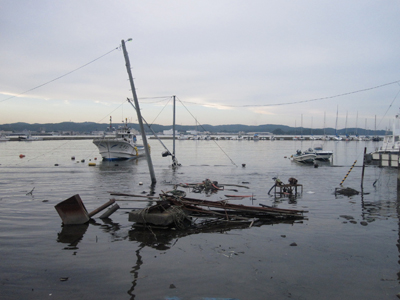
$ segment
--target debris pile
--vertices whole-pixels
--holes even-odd
[[[219,186],[217,181],[212,181],[209,179],[205,179],[203,182],[194,184],[179,184],[179,186],[189,188],[191,188],[193,193],[199,193],[212,194],[217,192],[220,190],[224,190],[224,186]]]
[[[286,222],[293,222],[305,219],[303,215],[306,211],[290,209],[283,209],[260,204],[260,206],[237,204],[232,204],[227,201],[242,199],[248,197],[253,201],[253,195],[226,195],[226,199],[212,201],[187,197],[185,191],[177,190],[178,185],[190,189],[195,193],[204,193],[208,196],[219,191],[238,191],[224,186],[233,186],[247,188],[247,186],[232,184],[220,184],[216,181],[207,179],[198,184],[174,184],[173,190],[166,192],[162,191],[158,196],[153,196],[154,193],[146,195],[136,195],[120,193],[109,193],[115,196],[147,198],[142,200],[136,199],[112,199],[97,209],[88,213],[78,194],[59,203],[55,207],[65,225],[74,224],[83,224],[89,221],[91,217],[107,207],[112,206],[100,218],[107,218],[119,208],[115,201],[134,201],[153,202],[145,208],[132,209],[129,214],[129,221],[134,222],[136,227],[146,227],[165,229],[169,228],[197,230],[201,228],[211,229],[220,226],[238,226],[242,228],[269,223]],[[290,178],[290,187],[298,186],[296,179]],[[276,186],[281,187],[286,186],[276,179]]]
[[[169,192],[169,193],[160,194],[160,200],[154,205],[144,209],[140,209],[130,212],[129,217],[129,221],[133,221],[139,226],[160,226],[168,228],[170,226],[181,228],[196,225],[194,224],[199,218],[211,222],[242,222],[249,223],[250,228],[256,221],[263,220],[300,220],[304,219],[303,213],[307,211],[276,208],[262,205],[262,207],[241,205],[228,203],[226,200],[216,201],[211,201],[195,199],[177,195]]]

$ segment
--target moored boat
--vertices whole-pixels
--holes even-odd
[[[136,136],[133,132],[128,126],[127,122],[122,126],[117,129],[114,137],[106,137],[105,133],[102,138],[94,138],[93,142],[98,148],[103,160],[124,160],[133,158],[137,158],[145,155],[145,150],[143,145],[138,145],[136,142]]]
[[[313,163],[316,158],[316,154],[314,153],[307,153],[300,151],[302,150],[298,150],[297,149],[296,154],[292,155],[292,160],[297,162],[304,163]]]
[[[3,142],[11,140],[4,134],[0,134],[0,142]]]
[[[396,114],[393,124],[392,134],[390,135],[386,135],[384,136],[382,144],[374,153],[383,154],[390,154],[388,153],[398,154],[400,150],[400,114]]]
[[[310,148],[307,150],[303,152],[309,154],[314,154],[316,155],[315,160],[320,160],[329,161],[333,154],[333,151],[327,150],[323,150],[323,149],[322,145],[317,145],[313,148],[314,149]]]

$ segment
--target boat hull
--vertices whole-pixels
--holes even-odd
[[[307,154],[303,153],[304,154],[299,154],[293,155],[292,159],[297,162],[304,163],[313,163],[316,158],[316,155],[312,153]]]
[[[306,151],[303,152],[306,154],[314,154],[316,155],[315,160],[328,161],[330,160],[333,154],[333,151],[327,150],[323,150],[323,149],[322,145],[317,145],[313,148],[315,149],[310,148]]]
[[[315,151],[315,155],[316,155],[315,159],[317,160],[321,160],[326,161],[330,160],[333,154],[333,152],[331,151]]]
[[[137,145],[124,141],[99,139],[92,142],[98,147],[100,155],[102,156],[103,160],[109,160],[107,161],[118,160],[125,160],[134,158],[138,158],[145,155],[145,150],[143,145]]]

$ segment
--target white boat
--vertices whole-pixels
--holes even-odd
[[[309,154],[314,154],[316,155],[315,160],[320,160],[329,161],[333,154],[333,151],[325,150],[323,150],[323,146],[321,145],[317,145],[313,148],[314,149],[310,148],[307,150],[303,152]]]
[[[18,136],[18,140],[21,141],[34,141],[43,140],[43,138],[39,137],[33,136],[29,133],[25,135],[22,135]]]
[[[103,160],[124,160],[133,158],[137,158],[145,155],[145,150],[143,145],[136,144],[136,136],[128,126],[127,121],[124,125],[117,129],[114,137],[107,137],[104,135],[100,138],[96,138],[92,141],[98,148]]]
[[[335,141],[341,141],[344,139],[338,135],[336,135],[331,138],[331,139]]]
[[[5,134],[1,134],[0,137],[0,142],[3,142],[11,140],[5,135]]]
[[[398,114],[397,114],[393,123],[392,135],[385,135],[383,141],[382,146],[380,146],[376,153],[393,153],[398,154],[400,150],[400,115]]]
[[[296,153],[297,154],[292,155],[292,160],[297,162],[304,163],[313,163],[316,157],[316,154],[314,153],[309,153],[301,152],[301,150],[297,150]]]

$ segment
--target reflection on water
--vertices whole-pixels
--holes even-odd
[[[129,240],[139,242],[140,245],[150,247],[159,250],[168,250],[175,244],[176,240],[190,235],[204,233],[225,233],[232,230],[243,229],[249,229],[252,227],[260,227],[264,225],[289,224],[293,225],[303,223],[302,221],[288,220],[274,220],[258,220],[253,223],[249,222],[230,222],[210,220],[201,221],[184,229],[156,229],[148,227],[133,227],[133,229],[129,231]]]
[[[60,233],[58,233],[57,240],[57,242],[67,244],[69,245],[64,248],[66,250],[74,250],[78,249],[77,244],[81,241],[89,226],[89,222],[85,224],[77,225],[66,225],[62,226],[62,229]]]
[[[179,239],[193,234],[208,233],[225,233],[231,230],[243,229],[250,228],[249,223],[237,222],[227,222],[205,221],[197,224],[186,229],[179,229],[175,230],[169,229],[167,230],[153,229],[149,227],[133,227],[129,232],[129,240],[134,241],[139,243],[139,247],[135,252],[136,258],[136,262],[131,271],[133,278],[132,285],[128,292],[131,297],[130,299],[135,299],[136,296],[135,291],[139,277],[139,272],[141,268],[145,263],[141,255],[141,251],[146,247],[149,247],[159,251],[166,251],[172,248],[176,244]],[[258,227],[265,225],[270,225],[282,223],[288,224],[301,223],[303,221],[292,221],[284,220],[286,221],[267,220],[265,221],[258,221],[251,225]]]
[[[100,170],[103,171],[118,171],[130,169],[133,166],[138,165],[139,161],[143,161],[143,159],[129,159],[127,160],[110,161],[104,160],[99,162]]]

